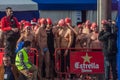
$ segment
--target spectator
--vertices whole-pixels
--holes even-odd
[[[117,39],[117,32],[112,33],[111,30],[111,26],[109,26],[108,22],[107,24],[103,24],[103,29],[99,34],[98,38],[103,44],[103,48],[104,58],[105,72],[105,80],[110,80],[110,66],[112,70],[113,80],[117,80],[117,72],[116,67],[117,69],[116,61],[117,47],[117,43],[116,45]],[[112,42],[109,41],[113,40],[112,41]],[[111,45],[112,44],[114,45]]]
[[[18,80],[20,74],[17,68],[14,64],[11,64],[11,59],[10,61],[11,58],[9,57],[11,56],[5,55],[3,57],[3,63],[0,67],[0,80]]]
[[[17,18],[13,16],[13,12],[11,7],[7,7],[6,10],[6,16],[4,16],[1,20],[1,24],[2,28],[1,28],[3,32],[4,30],[5,36],[6,34],[5,45],[5,54],[9,54],[11,58],[12,63],[14,63],[15,58],[15,54],[16,42],[19,37],[19,24]]]
[[[28,53],[30,49],[31,45],[31,42],[29,41],[25,41],[23,47],[16,55],[15,63],[18,69],[19,71],[20,69],[20,72],[24,74],[28,79],[29,80],[37,80],[37,67],[30,62],[28,57]]]

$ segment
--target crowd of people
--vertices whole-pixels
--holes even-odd
[[[38,19],[34,18],[30,21],[22,20],[19,22],[18,22],[17,18],[13,16],[13,13],[12,8],[8,7],[7,9],[6,7],[6,13],[7,15],[1,19],[0,24],[0,46],[1,48],[5,47],[5,54],[10,56],[12,64],[13,63],[18,64],[17,61],[21,64],[19,65],[23,65],[22,69],[19,69],[18,65],[16,65],[18,69],[21,72],[26,76],[28,75],[26,73],[30,70],[26,67],[30,67],[31,66],[26,66],[25,62],[29,62],[26,60],[28,59],[23,57],[28,57],[26,54],[27,49],[24,47],[27,47],[31,45],[32,48],[36,48],[38,50],[39,54],[39,67],[38,71],[40,75],[40,80],[42,80],[43,64],[44,61],[45,65],[45,71],[46,75],[45,78],[49,80],[50,78],[55,76],[54,63],[55,65],[54,56],[55,49],[59,48],[63,48],[65,50],[59,50],[58,53],[59,54],[61,55],[61,61],[63,65],[64,63],[64,57],[66,57],[66,59],[68,62],[68,68],[69,66],[69,52],[68,48],[78,48],[101,49],[103,45],[100,43],[103,42],[103,41],[100,35],[99,36],[98,26],[96,22],[90,22],[88,19],[87,21],[77,25],[73,26],[72,23],[71,19],[67,17],[64,19],[60,19],[57,23],[53,23],[51,19],[49,18],[40,18]],[[106,20],[102,20],[102,24],[101,22],[103,28],[107,26],[106,25],[110,24],[110,22]],[[36,74],[37,69],[34,65],[33,72],[35,72]],[[21,42],[23,42],[23,47],[22,45],[20,49]],[[61,69],[64,69],[64,65],[63,66],[62,64]],[[26,42],[31,43],[29,44],[25,45]],[[112,66],[112,67],[114,70],[116,66]],[[115,76],[114,80],[117,80],[115,75],[114,78]],[[105,80],[109,80],[109,76],[108,78]],[[10,79],[8,80],[12,80],[14,79]],[[107,74],[108,72],[104,73]],[[17,49],[17,51],[14,50]],[[35,80],[37,79],[32,79]],[[52,72],[52,76],[51,74]]]

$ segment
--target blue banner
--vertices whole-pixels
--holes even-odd
[[[97,10],[97,1],[99,0],[32,0],[37,3],[38,3],[38,6],[39,10]],[[112,0],[112,8],[113,10],[117,10],[117,0]]]
[[[120,0],[118,0],[118,15],[117,20],[118,32],[118,43],[117,41],[118,46],[118,50],[117,59],[117,63],[118,75],[118,80],[120,80]]]

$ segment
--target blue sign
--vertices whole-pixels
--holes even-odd
[[[118,44],[117,42],[118,46],[118,50],[117,59],[117,63],[118,75],[118,80],[120,80],[120,0],[118,0],[118,15],[117,19],[118,31]]]
[[[97,10],[97,1],[99,0],[32,0],[37,3],[38,3],[39,10]],[[112,0],[112,8],[113,10],[117,10],[117,0]]]

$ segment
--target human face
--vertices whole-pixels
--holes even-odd
[[[24,30],[28,33],[31,31],[31,27],[28,27]]]
[[[36,26],[36,24],[32,24],[31,27],[31,28],[33,31]]]
[[[25,48],[27,52],[27,54],[30,50],[31,46],[29,46]]]
[[[10,59],[10,57],[3,57],[3,63],[5,66],[9,66],[11,62]]]
[[[31,27],[27,27],[27,30],[30,31],[31,29]]]
[[[51,28],[51,25],[49,24],[48,23],[46,27],[49,29]]]
[[[7,9],[6,12],[7,17],[8,16],[12,16],[13,14],[13,10],[11,9]]]

